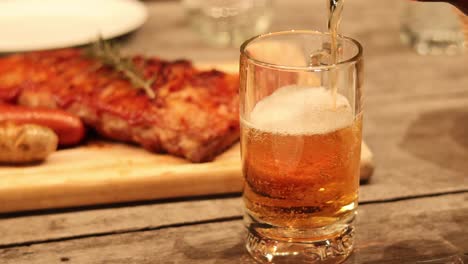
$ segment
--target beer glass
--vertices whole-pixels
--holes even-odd
[[[248,231],[246,248],[257,261],[271,263],[338,263],[345,260],[352,252],[354,239],[354,222],[358,197],[362,119],[362,48],[358,41],[338,35],[338,59],[336,65],[330,62],[330,34],[312,31],[286,31],[261,35],[247,41],[241,46],[240,73],[241,156],[245,182],[243,194],[245,209],[244,221]]]

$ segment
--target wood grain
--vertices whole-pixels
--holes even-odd
[[[243,247],[245,233],[241,220],[235,220],[183,226],[175,228],[169,228],[78,239],[13,248],[0,249],[0,257],[4,263],[59,263],[65,259],[70,263],[202,263],[254,263],[247,255]],[[415,263],[419,261],[442,259],[439,263],[446,263],[450,260],[463,259],[468,251],[468,231],[463,223],[468,216],[468,193],[397,202],[390,204],[373,204],[360,206],[357,227],[357,239],[356,250],[347,263]]]
[[[93,147],[82,147],[55,153],[46,163],[31,168],[15,167],[4,167],[0,169],[0,212],[72,206],[161,198],[222,193],[239,191],[242,187],[242,179],[240,175],[240,161],[237,147],[221,155],[215,162],[195,164],[180,159],[165,155],[156,155],[149,153],[142,149],[121,144],[112,143]]]
[[[156,228],[173,225],[181,225],[189,223],[206,221],[212,219],[238,217],[242,214],[241,199],[237,197],[198,200],[165,202],[118,207],[108,208],[96,208],[92,210],[84,210],[72,212],[56,212],[52,214],[25,215],[0,219],[0,247],[15,244],[24,244],[50,240],[55,240],[73,237],[79,237],[100,234],[125,232]]]

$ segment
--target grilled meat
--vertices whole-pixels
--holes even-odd
[[[87,126],[92,128],[105,137],[116,140],[136,143],[151,151],[163,152],[182,157],[194,162],[201,162],[210,160],[238,139],[239,135],[238,110],[238,76],[214,70],[208,71],[200,71],[193,67],[190,62],[182,60],[170,62],[154,58],[133,57],[133,62],[143,73],[146,78],[155,78],[152,88],[156,95],[156,99],[150,99],[141,89],[135,89],[123,75],[93,59],[86,57],[80,49],[65,49],[61,50],[37,52],[8,56],[0,59],[0,101],[35,107],[59,108],[80,117]]]

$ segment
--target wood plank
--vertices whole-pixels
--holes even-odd
[[[100,234],[157,228],[170,225],[177,225],[194,222],[198,222],[221,218],[239,217],[242,213],[240,198],[234,197],[229,197],[222,199],[207,199],[195,201],[175,201],[145,205],[136,205],[114,208],[107,208],[46,214],[19,216],[0,219],[0,247],[7,245],[22,243],[32,243],[36,241],[52,240],[96,234]]]
[[[247,255],[243,247],[244,232],[241,220],[235,220],[153,230],[71,240],[20,247],[0,249],[0,258],[6,263],[57,263],[61,261],[69,263],[229,263],[253,263]],[[444,263],[448,260],[466,259],[463,253],[468,253],[468,230],[466,226],[468,215],[468,193],[450,195],[380,204],[370,204],[359,207],[357,243],[355,253],[347,263],[411,263],[439,259],[446,260],[435,263]]]
[[[184,160],[167,155],[154,154],[137,147],[115,143],[109,143],[96,146],[83,146],[54,153],[45,163],[31,167],[0,167],[0,212],[10,212],[15,211],[85,205],[186,196],[239,192],[242,187],[242,182],[239,153],[239,146],[235,145],[212,162],[195,164]]]
[[[385,199],[397,193],[402,196],[409,195],[420,195],[432,192],[444,192],[468,189],[468,183],[465,176],[468,171],[468,142],[464,131],[468,131],[468,108],[468,89],[466,93],[448,93],[437,96],[418,97],[379,97],[369,107],[374,111],[367,111],[367,117],[365,121],[364,136],[373,150],[377,169],[373,178],[372,184],[367,186],[361,197],[363,201],[373,199]]]

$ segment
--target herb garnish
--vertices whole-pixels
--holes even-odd
[[[152,82],[153,84],[155,78],[153,78],[146,80],[141,72],[137,68],[134,64],[131,58],[125,57],[121,55],[119,50],[109,42],[104,40],[102,37],[99,37],[97,41],[93,43],[87,51],[88,56],[92,57],[99,60],[103,64],[111,67],[118,71],[123,73],[127,79],[131,82],[132,86],[137,89],[143,89],[149,98],[154,99],[155,97],[155,93],[151,88]]]

